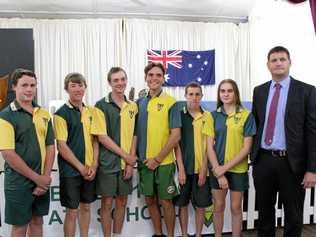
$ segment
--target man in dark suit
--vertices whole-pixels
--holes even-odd
[[[254,140],[252,155],[253,167],[253,175],[259,213],[258,226],[258,237],[275,237],[275,208],[277,191],[279,193],[279,197],[282,201],[285,215],[285,221],[284,236],[289,237],[294,237],[301,236],[303,221],[303,206],[305,195],[305,188],[313,187],[316,183],[316,91],[314,87],[297,80],[288,75],[291,64],[289,51],[280,45],[271,49],[268,54],[268,59],[267,66],[272,76],[272,80],[256,87],[253,96],[253,107],[252,111],[255,118],[258,130]]]

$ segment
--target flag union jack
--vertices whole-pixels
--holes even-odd
[[[182,67],[182,59],[181,50],[159,50],[161,51],[155,50],[147,50],[147,57],[149,62],[158,62],[162,63],[165,68],[168,69],[168,65],[171,65],[179,69],[183,68]]]

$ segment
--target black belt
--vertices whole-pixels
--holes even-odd
[[[274,157],[278,157],[283,158],[287,157],[288,153],[287,154],[287,150],[269,150],[261,148],[260,147],[260,151],[263,153],[269,154],[270,155]]]

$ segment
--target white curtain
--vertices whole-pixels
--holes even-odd
[[[106,79],[106,74],[110,67],[120,65],[122,52],[121,48],[122,42],[122,19],[68,20],[40,20],[34,19],[30,20],[20,19],[0,19],[0,28],[33,28],[34,35],[35,55],[35,71],[38,77],[38,102],[46,108],[51,100],[67,100],[67,95],[63,88],[63,82],[65,75],[71,72],[77,72],[81,73],[86,77],[88,86],[85,101],[92,105],[108,91],[108,87]]]
[[[249,84],[248,28],[247,24],[238,25],[230,23],[212,23],[192,22],[170,21],[147,20],[133,19],[126,19],[124,26],[125,57],[123,59],[123,64],[126,69],[131,79],[130,84],[136,88],[136,92],[146,87],[143,69],[147,63],[146,52],[147,49],[161,49],[206,50],[215,49],[215,62],[216,86],[204,86],[204,96],[203,100],[216,100],[216,92],[218,83],[224,79],[230,78],[236,80],[241,88],[242,99],[248,99],[249,91],[248,92]],[[184,99],[184,89],[179,87],[175,88],[168,87],[164,89],[178,99]]]
[[[66,74],[76,71],[82,73],[87,79],[88,87],[86,95],[86,103],[93,104],[109,90],[106,80],[106,72],[113,66],[123,66],[126,70],[129,78],[128,91],[132,86],[136,88],[136,93],[146,87],[143,69],[147,63],[146,54],[146,49],[172,49],[195,50],[206,50],[215,49],[215,63],[216,85],[210,86],[204,86],[204,100],[216,100],[216,92],[218,83],[222,80],[228,78],[236,80],[239,86],[243,100],[248,100],[250,95],[248,34],[248,24],[216,23],[147,20],[133,19],[105,19],[61,20],[17,19],[0,19],[0,28],[32,28],[34,32],[35,56],[35,71],[38,76],[38,102],[46,108],[51,100],[67,100],[67,95],[63,88],[63,80]],[[184,99],[184,88],[166,88],[165,90],[178,99]]]
[[[252,92],[250,76],[250,57],[249,52],[250,54],[249,46],[250,42],[249,37],[249,24],[247,23],[246,23],[239,24],[238,45],[238,48],[236,58],[236,73],[235,80],[236,80],[239,87],[240,94],[242,101],[251,101],[252,99]]]

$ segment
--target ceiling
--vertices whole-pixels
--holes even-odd
[[[100,18],[123,17],[161,19],[171,19],[195,21],[230,22],[245,22],[256,1],[257,0],[160,0],[156,1],[152,0],[75,0],[71,1],[67,0],[0,0],[0,18],[10,17],[33,18]]]

